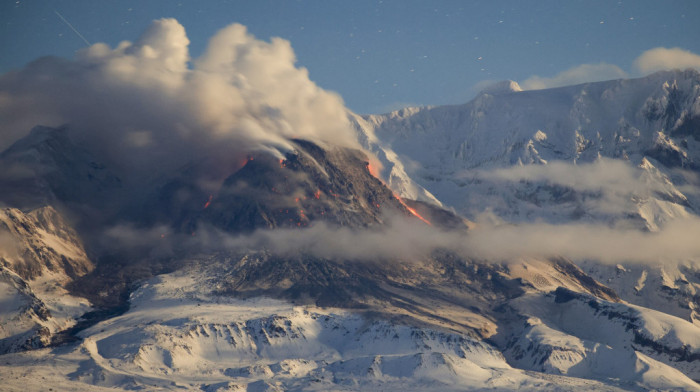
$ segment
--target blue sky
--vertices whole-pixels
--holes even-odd
[[[40,56],[51,55],[69,58],[87,44],[58,16],[57,12],[91,43],[103,42],[113,47],[123,40],[135,41],[154,19],[173,16],[184,26],[191,42],[190,53],[194,59],[203,51],[209,38],[230,23],[243,23],[259,40],[280,37],[290,41],[300,66],[306,67],[312,80],[322,87],[340,93],[348,107],[359,113],[382,112],[405,105],[459,104],[473,98],[485,81],[512,79],[526,85],[546,86],[571,80],[570,74],[560,75],[564,71],[574,69],[578,79],[603,79],[621,76],[637,76],[652,68],[635,67],[635,60],[646,51],[655,48],[678,48],[700,55],[700,1],[418,1],[414,0],[380,1],[92,1],[70,0],[41,1],[5,0],[0,3],[0,74],[18,68]],[[577,68],[583,64],[593,64],[597,67]]]

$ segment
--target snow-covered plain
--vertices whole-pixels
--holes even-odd
[[[555,340],[554,346],[576,345],[587,366],[609,371],[600,373],[600,380],[591,379],[587,370],[546,372],[532,367],[514,368],[494,345],[454,332],[391,323],[360,313],[340,309],[300,306],[268,298],[241,300],[213,295],[202,279],[200,272],[191,269],[152,278],[133,293],[131,309],[125,314],[102,322],[80,333],[82,342],[57,348],[4,355],[0,372],[6,391],[19,391],[52,384],[58,390],[145,389],[149,390],[196,389],[208,391],[309,390],[513,390],[604,390],[611,391],[653,387],[693,390],[697,385],[677,371],[630,349],[623,351],[629,358],[609,348],[612,353],[605,358],[603,348],[590,348],[590,342],[559,332],[551,332],[541,323],[542,331],[534,331],[532,325],[523,339]],[[612,365],[623,368],[630,374],[616,373]],[[547,342],[537,341],[538,348]]]

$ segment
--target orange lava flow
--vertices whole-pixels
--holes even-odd
[[[210,195],[208,200],[204,205],[204,209],[208,208],[210,205],[213,198],[213,195]]]
[[[379,178],[379,176],[376,168],[369,162],[367,164],[367,168],[370,174],[375,177],[378,178]]]
[[[236,170],[240,170],[247,165],[250,161],[254,160],[254,158],[252,156],[248,156],[240,161]]]
[[[408,206],[399,196],[395,195],[394,196],[409,212],[422,221],[427,224],[431,226],[432,226],[432,223],[423,217],[414,209]]]

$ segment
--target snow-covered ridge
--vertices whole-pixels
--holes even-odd
[[[49,206],[33,210],[26,214],[15,208],[0,209],[0,237],[4,242],[3,249],[0,254],[0,260],[5,267],[9,268],[25,279],[34,279],[48,271],[60,273],[72,277],[82,276],[93,268],[92,263],[88,258],[78,235],[67,223],[55,209]]]
[[[687,208],[695,209],[700,203],[695,193],[686,195],[680,190],[690,183],[677,173],[681,170],[697,170],[700,166],[700,136],[697,132],[700,121],[700,72],[693,70],[660,72],[643,78],[592,83],[544,90],[512,92],[505,94],[482,94],[467,104],[426,108],[413,108],[382,115],[368,115],[357,121],[367,137],[368,149],[390,161],[386,167],[401,167],[408,177],[443,203],[472,220],[488,208],[507,221],[526,221],[536,217],[553,222],[584,218],[591,204],[585,200],[595,193],[569,192],[568,187],[548,190],[540,187],[558,184],[528,181],[521,185],[496,183],[490,171],[516,166],[541,165],[556,162],[578,165],[597,162],[602,158],[620,160],[648,172],[651,179],[664,186],[661,197],[635,194],[632,202],[619,217],[632,217],[651,230],[670,217],[687,215]],[[616,220],[613,216],[593,213],[592,220]],[[570,203],[562,204],[561,192],[568,193]],[[387,181],[396,189],[403,189],[394,181]],[[384,172],[385,179],[390,179],[390,173]]]
[[[490,167],[513,164],[519,161],[524,164],[551,160],[592,161],[599,155],[618,158],[624,154],[639,163],[642,153],[657,142],[657,133],[671,134],[685,130],[684,126],[700,115],[700,75],[697,71],[690,70],[682,72],[662,72],[639,79],[609,81],[546,90],[528,91],[502,95],[485,94],[464,105],[418,108],[396,112],[386,115],[368,115],[364,120],[373,127],[376,137],[400,155],[405,155],[429,168],[438,165],[444,170],[451,171],[477,167]],[[526,147],[532,139],[535,150]]]
[[[615,377],[615,373],[622,378],[632,380],[638,377],[633,375],[621,376],[628,370],[609,368],[609,359],[617,357],[614,361],[621,365],[627,361],[623,358],[635,358],[632,363],[639,361],[645,362],[651,368],[657,367],[659,372],[668,365],[680,370],[693,380],[700,377],[698,363],[700,356],[700,329],[689,322],[655,311],[635,306],[610,303],[588,295],[575,293],[567,289],[560,288],[548,296],[524,296],[510,303],[526,320],[522,331],[517,327],[510,331],[511,340],[507,343],[506,356],[519,366],[535,370],[574,375],[586,374],[593,377]],[[666,368],[665,372],[676,372]],[[684,378],[676,376],[677,381]],[[533,344],[539,346],[533,350]]]
[[[0,210],[0,297],[0,352],[9,352],[46,346],[51,342],[53,335],[74,325],[77,318],[90,309],[87,299],[71,296],[65,287],[72,280],[89,272],[93,267],[77,234],[52,207],[44,207],[25,213],[17,209],[7,208]]]

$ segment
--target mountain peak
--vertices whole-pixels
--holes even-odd
[[[113,174],[88,151],[74,143],[69,136],[67,127],[54,128],[38,126],[33,128],[29,134],[16,142],[0,154],[0,165],[3,169],[0,175],[0,187],[4,191],[0,196],[0,200],[7,205],[27,209],[31,209],[56,202],[83,205],[89,201],[102,200],[120,186],[120,180]]]
[[[63,126],[64,127],[55,128],[38,125],[31,129],[30,133],[26,136],[18,140],[14,143],[0,155],[4,157],[12,154],[25,153],[30,150],[36,150],[47,144],[51,143],[62,146],[70,143],[67,137],[67,127]]]

